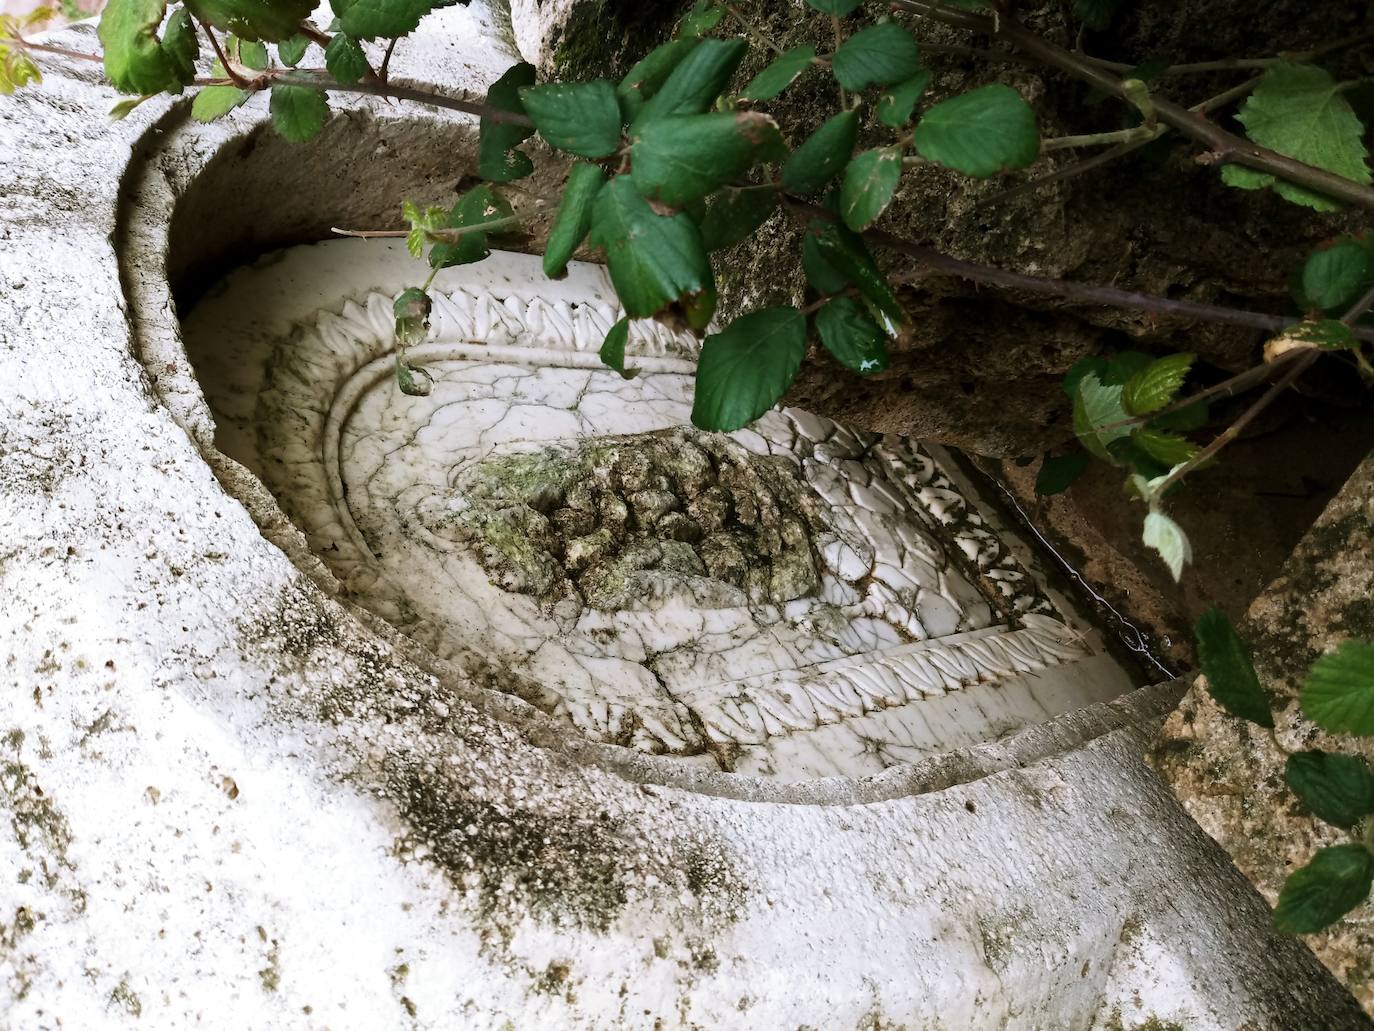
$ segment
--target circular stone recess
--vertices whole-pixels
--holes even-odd
[[[434,383],[427,396],[408,396],[396,386],[392,301],[423,269],[398,245],[349,240],[288,249],[230,274],[184,320],[185,343],[216,417],[218,447],[259,476],[356,601],[436,653],[592,738],[714,769],[794,780],[861,775],[988,739],[1130,689],[1128,678],[1069,609],[989,526],[934,450],[904,439],[861,434],[806,412],[779,408],[733,435],[703,433],[689,424],[697,340],[653,323],[634,323],[626,352],[629,380],[602,365],[596,351],[620,313],[603,268],[577,262],[562,282],[544,278],[537,258],[504,252],[437,277],[429,338],[407,355]]]

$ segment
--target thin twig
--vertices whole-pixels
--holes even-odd
[[[389,41],[385,50],[383,60],[378,73],[378,77],[384,85],[388,80],[389,70],[389,64],[398,41],[400,37],[393,37]]]
[[[426,231],[426,236],[431,242],[448,243],[455,243],[473,232],[494,230],[530,220],[534,214],[514,214],[466,226],[439,228]],[[331,232],[341,236],[365,239],[390,238],[403,238],[408,236],[411,230],[355,230],[331,227]]]
[[[1151,142],[1161,134],[1156,127],[1138,126],[1132,128],[1092,134],[1047,138],[1041,141],[1040,148],[1042,153],[1063,149],[1142,143]]]
[[[100,55],[87,53],[62,47],[31,42],[20,35],[12,37],[0,37],[0,44],[10,44],[24,50],[50,54],[77,60],[101,63],[104,58]]]
[[[528,126],[535,124],[525,114],[497,108],[481,102],[452,97],[429,90],[378,82],[363,82],[344,84],[320,74],[323,69],[293,69],[289,70],[274,70],[273,78],[282,83],[331,92],[363,94],[407,100],[475,115],[489,121]]]
[[[258,88],[252,81],[241,76],[234,68],[219,43],[210,26],[198,19],[197,23],[208,38],[213,49],[226,75],[239,88],[252,90]]]
[[[755,41],[771,49],[775,55],[781,56],[783,52],[782,48],[762,31],[762,29],[746,16],[735,6],[731,4],[726,4],[725,9],[730,16],[736,20]]]

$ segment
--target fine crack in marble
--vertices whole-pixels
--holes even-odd
[[[445,274],[436,286],[430,338],[408,355],[435,380],[428,397],[406,397],[393,384],[391,291],[377,291],[377,244],[342,241],[305,248],[240,272],[185,320],[185,339],[217,418],[221,448],[257,473],[358,601],[442,656],[491,679],[593,738],[718,768],[788,778],[859,774],[1002,733],[1126,689],[1125,675],[1076,631],[928,453],[910,441],[862,434],[802,411],[776,410],[734,435],[705,434],[689,427],[695,338],[636,323],[626,357],[640,375],[627,381],[602,366],[595,351],[619,313],[601,268],[581,264],[561,283],[544,280],[535,258],[507,253]],[[274,340],[236,324],[234,313],[269,280],[300,273],[295,332]],[[387,260],[419,268],[393,247]]]

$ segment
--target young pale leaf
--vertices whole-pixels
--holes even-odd
[[[327,71],[341,84],[352,84],[361,80],[370,70],[369,62],[359,42],[340,31],[332,36],[325,50],[325,63]]]
[[[1065,456],[1047,457],[1043,461],[1035,483],[1035,493],[1043,497],[1060,493],[1067,489],[1086,472],[1090,464],[1090,456],[1085,452],[1080,451]]]
[[[594,159],[609,157],[619,149],[621,133],[620,107],[614,88],[609,81],[598,80],[589,82],[559,83],[521,88],[519,92],[526,113],[533,120],[538,131],[550,145],[579,156]]]
[[[299,64],[309,47],[311,42],[307,37],[298,34],[278,43],[277,48],[278,56],[283,64],[289,67],[294,67]]]
[[[753,78],[739,95],[739,99],[758,102],[772,99],[781,93],[797,79],[814,61],[816,54],[814,46],[804,45],[789,49]]]
[[[806,0],[807,4],[814,9],[823,13],[843,17],[853,12],[863,0]]]
[[[1334,732],[1347,732],[1362,736],[1374,734],[1374,643],[1350,640],[1345,642],[1337,649],[1320,657],[1313,666],[1300,693],[1301,708],[1306,716],[1324,729]]]
[[[605,181],[605,174],[599,166],[583,162],[576,162],[571,169],[548,241],[543,259],[543,271],[551,278],[557,279],[565,276],[569,259],[590,230],[594,202]]]
[[[992,84],[951,98],[931,107],[916,126],[914,137],[915,148],[925,158],[977,178],[984,178],[1031,164],[1038,155],[1040,142],[1034,112],[1015,90],[1000,84]]]
[[[788,192],[802,196],[814,194],[828,184],[849,162],[856,142],[859,123],[859,109],[852,109],[833,116],[826,121],[800,146],[796,148],[783,166],[781,178],[784,187]]]
[[[1364,185],[1372,181],[1363,143],[1364,128],[1331,75],[1316,66],[1283,63],[1268,69],[1237,115],[1252,142]],[[1321,211],[1337,211],[1341,205],[1316,192],[1239,165],[1227,164],[1221,168],[1224,182],[1247,190],[1271,186],[1287,200]]]
[[[174,58],[164,50],[156,34],[165,14],[166,4],[161,0],[110,0],[101,17],[98,33],[103,49],[103,61],[106,75],[118,90],[125,93],[144,95],[179,90],[182,84]]]
[[[617,372],[624,379],[632,379],[639,374],[640,369],[625,369],[624,354],[628,338],[630,319],[626,317],[618,321],[607,334],[599,351],[599,356],[602,362]]]
[[[1195,355],[1190,353],[1178,353],[1157,359],[1131,377],[1124,386],[1122,400],[1129,412],[1134,415],[1143,415],[1155,412],[1172,402],[1182,387],[1184,381],[1195,359]]]
[[[1350,828],[1367,816],[1374,814],[1374,776],[1363,758],[1320,751],[1305,751],[1289,755],[1285,766],[1285,779],[1288,785],[1314,815],[1325,822],[1337,827]]]
[[[1248,650],[1223,612],[1214,606],[1200,617],[1195,628],[1200,663],[1213,698],[1231,714],[1266,728],[1273,728],[1274,724],[1268,700],[1260,685]]]
[[[799,311],[789,306],[759,310],[738,318],[725,331],[705,337],[697,369],[692,421],[699,429],[730,432],[741,428],[767,412],[790,386],[805,355],[806,321]]]
[[[633,318],[651,318],[676,304],[681,304],[692,328],[705,328],[714,310],[716,288],[698,226],[685,214],[659,215],[635,187],[629,176],[618,176],[600,190],[595,202],[590,244],[604,248],[613,285],[627,313]]]
[[[739,189],[726,188],[710,198],[700,225],[703,242],[708,251],[716,251],[733,246],[752,235],[776,210],[778,203],[778,191],[769,188]]]
[[[645,125],[631,147],[632,176],[636,186],[644,196],[678,208],[706,195],[743,174],[757,162],[778,160],[787,150],[774,119],[759,112],[740,111],[659,118]]]
[[[1116,425],[1130,418],[1121,401],[1123,389],[1120,385],[1103,383],[1095,372],[1088,372],[1078,380],[1073,412],[1073,424],[1076,435],[1087,450],[1102,460],[1115,463],[1114,459],[1107,449],[1114,441],[1130,436],[1130,426]]]
[[[148,98],[144,97],[129,97],[116,102],[109,111],[108,116],[112,121],[124,120],[130,114]],[[0,60],[4,60],[1,55]]]
[[[1131,440],[1149,456],[1167,469],[1186,462],[1195,456],[1198,450],[1197,446],[1186,438],[1152,429],[1139,429],[1132,434]]]
[[[186,0],[184,6],[195,19],[230,33],[243,40],[273,42],[289,38],[298,32],[303,20],[310,16],[316,6],[315,0],[203,0]]]
[[[888,86],[910,79],[921,70],[917,44],[907,29],[895,22],[884,22],[860,30],[841,44],[832,57],[832,70],[841,87],[853,91],[860,91],[870,86]]]
[[[529,156],[514,148],[534,134],[533,127],[483,118],[480,123],[479,138],[478,173],[483,179],[493,182],[510,182],[529,175],[535,170]],[[520,89],[535,83],[536,70],[531,64],[521,62],[511,67],[488,89],[486,105],[511,113],[525,114],[519,93]]]
[[[1275,929],[1286,934],[1308,934],[1323,930],[1357,907],[1368,897],[1374,878],[1374,857],[1362,844],[1343,844],[1322,849],[1304,866],[1289,876],[1281,890],[1274,916]]]
[[[903,168],[900,146],[890,146],[862,152],[852,159],[847,167],[841,188],[840,209],[845,224],[854,231],[860,232],[872,225],[891,202]]]
[[[861,238],[842,225],[834,223],[812,223],[804,244],[803,261],[807,268],[809,281],[824,293],[834,293],[850,285],[857,288],[861,296],[883,316],[890,334],[895,332],[895,326],[906,321],[906,314]],[[840,279],[840,285],[832,289],[822,288],[820,280],[831,280]],[[812,246],[812,260],[807,264],[806,243]]]
[[[339,29],[355,39],[366,40],[404,36],[415,29],[424,15],[443,4],[434,0],[330,0],[330,4],[339,21]],[[250,0],[237,0],[244,3]]]
[[[437,243],[430,249],[429,262],[432,268],[439,269],[484,260],[489,254],[488,238],[490,233],[497,230],[471,228],[512,216],[512,210],[509,204],[484,183],[468,191],[453,206],[446,221],[446,228],[471,230],[452,243]]]
[[[851,297],[836,297],[820,308],[815,317],[816,327],[823,345],[843,366],[863,376],[884,370],[889,365],[885,334],[869,315],[860,302]]]
[[[617,88],[617,95],[621,103],[623,120],[633,121],[647,101],[656,94],[676,67],[698,44],[697,39],[675,39],[654,49],[631,68]]]
[[[693,7],[682,19],[678,27],[679,36],[687,38],[698,38],[714,30],[724,17],[726,10],[723,5],[706,0],[697,0]]]
[[[1365,242],[1344,236],[1325,248],[1316,251],[1305,262],[1300,275],[1300,303],[1305,308],[1314,307],[1328,313],[1342,314],[1374,284],[1374,248]]]
[[[1192,562],[1192,551],[1190,542],[1181,527],[1172,519],[1160,511],[1152,510],[1146,515],[1142,538],[1144,544],[1157,552],[1164,561],[1176,582],[1180,579],[1184,566]]]
[[[882,93],[877,103],[877,117],[882,123],[894,128],[902,128],[911,118],[915,105],[929,84],[932,74],[923,68],[911,78],[889,88]]]
[[[218,119],[249,100],[252,94],[232,86],[224,85],[203,87],[196,95],[192,102],[191,113],[194,119],[201,122],[208,122]]]
[[[747,50],[747,44],[741,39],[722,40],[708,39],[701,41],[677,63],[661,86],[645,103],[631,125],[630,135],[634,136],[652,120],[676,115],[699,114],[707,111],[726,87]]]
[[[275,84],[271,89],[269,109],[274,126],[281,135],[293,143],[305,142],[319,133],[328,115],[328,103],[323,92],[310,88]]]

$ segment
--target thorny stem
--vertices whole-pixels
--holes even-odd
[[[1232,70],[1267,69],[1283,63],[1307,63],[1333,52],[1359,45],[1374,38],[1374,33],[1364,33],[1333,42],[1312,50],[1297,52],[1281,52],[1275,56],[1254,59],[1234,58],[1170,65],[1157,71],[1156,76],[1195,74]],[[1085,61],[1109,70],[1123,72],[1132,70],[1135,66],[1125,62],[1118,62],[1082,55]]]
[[[455,243],[472,232],[493,230],[524,222],[535,216],[531,214],[516,214],[461,227],[451,227],[428,230],[425,235],[433,241],[443,243]],[[332,227],[331,232],[341,236],[366,239],[387,238],[403,238],[409,236],[410,230],[354,230]]]
[[[198,22],[202,31],[206,34],[216,55],[228,78],[236,85],[242,89],[252,90],[257,88],[253,82],[241,76],[234,68],[213,32],[210,26],[202,22]]]
[[[1152,141],[1161,135],[1157,128],[1146,126],[1138,126],[1134,128],[1082,135],[1074,135],[1041,140],[1040,149],[1042,153],[1058,150],[1085,147],[1143,143]]]
[[[400,37],[393,37],[388,42],[378,74],[378,77],[384,85],[388,80],[389,70],[389,64],[398,41]]]
[[[534,123],[526,115],[493,107],[484,103],[447,96],[430,90],[378,82],[360,82],[352,84],[343,84],[319,74],[320,69],[292,69],[288,70],[273,70],[273,78],[283,83],[330,92],[355,93],[407,100],[475,115],[490,121],[529,126]]]

